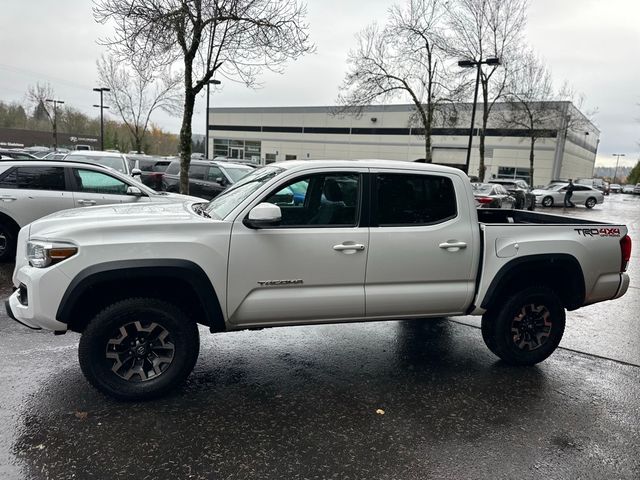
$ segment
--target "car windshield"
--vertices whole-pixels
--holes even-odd
[[[555,183],[557,184],[550,184],[543,188],[543,190],[556,191],[560,190],[561,188],[565,187],[566,184],[559,184]]]
[[[220,167],[224,170],[234,183],[235,183],[249,174],[255,170],[250,167],[236,166],[232,167],[228,166],[223,166],[225,167]]]
[[[207,214],[214,218],[221,219],[227,216],[236,206],[247,198],[267,182],[285,170],[279,167],[265,167],[254,171],[226,190],[212,200],[207,206],[205,210]]]
[[[102,156],[80,155],[69,155],[65,157],[65,160],[70,161],[75,161],[86,162],[100,165],[108,167],[113,169],[121,173],[126,173],[125,165],[122,157],[116,156]]]

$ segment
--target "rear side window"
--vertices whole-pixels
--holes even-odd
[[[191,165],[189,169],[189,178],[200,180],[205,180],[208,173],[209,167],[206,165]]]
[[[406,226],[427,225],[440,223],[455,217],[457,213],[456,196],[451,178],[429,175],[389,174],[384,173],[377,175],[376,188],[377,201],[374,221],[380,226]]]
[[[65,191],[65,179],[63,167],[18,167],[0,180],[0,188],[15,188],[35,190]]]

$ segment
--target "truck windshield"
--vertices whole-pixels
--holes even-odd
[[[216,197],[209,203],[205,210],[212,218],[221,219],[227,216],[234,208],[271,179],[283,171],[281,167],[265,167],[256,170],[252,173],[246,176]]]

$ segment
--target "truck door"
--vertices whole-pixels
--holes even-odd
[[[301,173],[293,178],[285,179],[255,203],[267,202],[279,205],[282,215],[280,226],[253,230],[242,223],[249,211],[238,216],[233,226],[229,257],[227,311],[230,322],[237,325],[255,325],[297,322],[310,324],[315,321],[359,319],[364,318],[364,281],[369,229],[360,225],[364,169],[353,168],[319,173]]]
[[[469,205],[457,202],[456,189],[465,189],[461,179],[457,175],[415,172],[399,173],[393,172],[373,171],[372,213],[365,287],[367,317],[383,317],[461,314],[469,305],[473,299],[475,272],[480,245],[473,244],[477,222],[471,214]]]

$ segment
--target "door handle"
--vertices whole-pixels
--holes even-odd
[[[9,195],[0,195],[0,200],[4,202],[9,202],[17,200],[17,197]]]
[[[461,249],[465,249],[468,245],[464,242],[449,241],[444,243],[439,244],[439,248],[448,250],[449,251],[453,252],[458,251]]]
[[[95,205],[97,201],[93,200],[87,200],[81,199],[77,201],[80,205],[87,206]]]
[[[333,245],[333,249],[337,251],[361,251],[365,250],[365,246],[362,244],[356,244],[354,243],[348,244],[342,243],[344,244]]]

